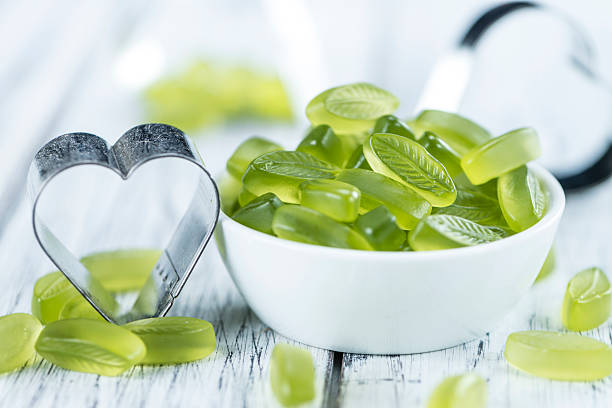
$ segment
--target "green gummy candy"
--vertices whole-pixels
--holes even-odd
[[[106,321],[95,309],[81,294],[76,295],[64,305],[59,314],[59,320],[78,318],[90,319],[97,320]]]
[[[267,193],[251,201],[245,206],[239,209],[232,218],[236,221],[248,227],[267,234],[272,234],[272,220],[277,209],[281,207],[283,203],[277,196],[272,193]]]
[[[45,359],[65,369],[97,374],[107,376],[116,376],[142,361],[146,353],[145,345],[139,337],[123,327],[102,321],[85,319],[69,319],[56,321],[47,325],[40,334],[36,343],[36,351]]]
[[[488,243],[504,238],[506,234],[504,230],[500,228],[491,226],[485,226],[463,218],[451,215],[441,214],[436,214],[425,217],[421,220],[414,230],[409,233],[409,240],[410,246],[416,251],[449,249]]]
[[[532,128],[520,128],[492,139],[468,152],[462,157],[461,165],[466,175],[473,184],[479,185],[500,176],[529,162],[538,158],[541,153],[541,149],[537,134]]]
[[[363,148],[360,144],[353,152],[345,164],[345,168],[351,169],[352,168],[359,168],[368,170],[372,170],[365,157],[363,153]]]
[[[374,248],[357,232],[350,227],[331,218],[315,210],[299,205],[284,205],[276,211],[272,224],[273,233],[281,238],[304,243],[340,248],[370,250]]]
[[[322,180],[310,180],[303,182],[300,186],[300,201],[301,205],[314,209],[340,222],[352,222],[357,218],[359,211],[361,194],[358,188],[351,185],[340,181],[334,180],[320,179]]]
[[[124,249],[120,250],[102,252],[89,255],[80,260],[89,271],[102,285],[107,290],[115,292],[138,290],[143,286],[149,277],[162,252],[160,249]]]
[[[454,113],[432,110],[423,110],[414,121],[417,128],[423,131],[429,130],[437,135],[450,146],[460,155],[463,155],[472,149],[485,143],[491,138],[490,132],[468,119]]]
[[[536,283],[544,279],[551,274],[554,270],[556,263],[556,259],[554,247],[551,248],[539,273],[535,281]]]
[[[406,137],[412,140],[416,140],[415,136],[411,129],[394,115],[384,115],[377,119],[373,129],[372,133],[389,133],[398,135]]]
[[[242,189],[242,182],[229,174],[222,177],[218,185],[221,205],[221,209],[226,215],[230,216],[240,207],[239,202],[239,195]]]
[[[313,359],[310,353],[306,350],[286,344],[277,344],[274,348],[270,360],[269,374],[272,391],[280,403],[286,406],[301,404],[312,400],[315,396],[315,375]]]
[[[244,173],[251,162],[260,155],[274,151],[278,151],[282,150],[282,147],[275,143],[260,137],[251,137],[239,145],[226,163],[226,168],[229,174],[240,180]]]
[[[355,223],[355,229],[361,233],[365,237],[375,250],[386,251],[396,251],[401,250],[406,240],[406,233],[397,226],[396,219],[394,215],[390,213],[388,209],[384,206],[380,206],[358,217]]]
[[[612,291],[609,280],[603,271],[600,268],[594,267],[582,271],[573,276],[567,286],[563,302],[561,315],[564,326],[573,331],[584,331],[594,329],[607,321],[610,316]]]
[[[341,141],[336,135],[329,125],[319,125],[310,130],[304,139],[301,141],[296,150],[299,151],[310,154],[315,157],[326,162],[328,162],[338,166],[341,166],[345,160],[343,146]]]
[[[516,368],[536,376],[555,380],[570,381],[592,381],[604,378],[612,374],[612,348],[606,344],[591,338],[573,333],[564,333],[545,331],[524,331],[513,333],[508,337],[505,348],[504,355],[507,361]]]
[[[544,215],[546,207],[547,201],[546,195],[539,181],[529,170],[526,166],[522,166],[514,170],[500,176],[497,183],[499,203],[501,210],[508,225],[511,229],[517,232],[527,229],[539,221]]]
[[[249,166],[243,177],[244,186],[252,193],[259,196],[270,192],[276,194],[283,202],[292,203],[299,203],[298,187],[303,181],[313,179],[333,179],[338,171],[337,167],[321,160],[307,153],[295,151],[280,151],[265,154],[254,160]]]
[[[449,377],[443,380],[434,390],[427,404],[427,408],[485,408],[487,397],[487,388],[486,381],[478,375],[471,373]]]
[[[477,190],[467,190],[459,189],[457,192],[457,198],[453,204],[447,207],[434,208],[432,213],[437,214],[444,214],[458,216],[475,222],[484,225],[497,225],[504,224],[504,220],[500,209],[498,201],[494,198]]]
[[[42,325],[38,319],[31,315],[23,313],[16,313],[0,317],[0,373],[8,372],[23,366],[35,355],[35,351],[34,346],[39,334],[42,329]]]
[[[195,361],[210,355],[216,349],[216,338],[212,324],[200,319],[189,317],[160,317],[140,320],[128,323],[124,327],[139,337],[144,343],[146,347],[146,356],[141,360],[141,364],[171,364]]]
[[[451,147],[433,133],[432,132],[426,131],[418,141],[423,147],[445,167],[448,173],[454,180],[459,174],[463,173],[460,163],[461,158],[459,156]]]
[[[336,179],[352,185],[358,188],[361,192],[361,198],[360,213],[364,213],[382,205],[383,205],[396,217],[398,225],[403,229],[408,230],[412,229],[416,226],[420,219],[431,213],[431,205],[423,198],[418,194],[404,185],[381,174],[366,170],[360,169],[345,169],[340,172]]]
[[[32,314],[38,318],[44,324],[58,320],[60,312],[66,303],[75,296],[80,294],[77,290],[66,278],[61,272],[57,271],[45,275],[37,280],[34,286],[32,301]]]
[[[254,193],[253,195],[248,189],[246,189],[243,185],[238,196],[238,202],[241,207],[245,206],[257,197]]]

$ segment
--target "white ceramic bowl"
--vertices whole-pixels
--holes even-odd
[[[422,352],[450,347],[476,338],[491,330],[531,287],[551,247],[565,204],[564,192],[556,179],[539,165],[530,165],[531,169],[543,184],[549,196],[549,206],[546,214],[537,224],[522,232],[496,242],[470,247],[438,251],[416,252],[372,252],[324,247],[283,240],[248,228],[223,215],[216,230],[216,237],[220,253],[235,284],[257,316],[270,327],[284,335],[309,345],[344,352],[375,354],[398,354]]]

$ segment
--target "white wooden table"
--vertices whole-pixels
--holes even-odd
[[[112,67],[107,64],[116,52],[116,43],[133,22],[132,8],[104,2],[41,2],[37,7],[23,8],[16,2],[0,2],[0,36],[3,40],[0,70],[0,165],[3,175],[0,180],[0,315],[16,312],[29,312],[34,280],[53,269],[35,241],[30,224],[31,208],[25,193],[25,172],[35,150],[52,137],[70,131],[90,131],[113,141],[125,130],[143,120],[134,96],[112,84]],[[339,353],[308,347],[316,362],[317,398],[308,407],[388,407],[423,406],[434,386],[446,376],[473,370],[488,380],[490,407],[612,407],[612,383],[610,379],[589,383],[552,382],[523,374],[505,364],[503,349],[507,335],[516,330],[539,329],[562,330],[558,311],[568,277],[582,268],[595,265],[612,272],[611,232],[612,222],[612,180],[600,186],[568,197],[567,208],[557,237],[557,266],[552,276],[536,285],[508,316],[482,338],[439,352],[399,356],[370,356]],[[292,342],[267,327],[252,313],[231,282],[213,245],[207,249],[204,259],[170,314],[195,316],[213,322],[217,336],[218,350],[202,361],[177,366],[136,367],[120,377],[112,378],[66,371],[38,358],[25,368],[0,376],[0,407],[237,407],[277,406],[268,385],[267,370],[270,353],[276,342]],[[299,137],[295,128],[247,124],[213,131],[197,140],[200,151],[213,172],[219,172],[237,142],[253,133],[261,133],[289,146]],[[612,344],[612,325],[608,323],[586,334]],[[78,240],[87,228],[81,219],[66,228],[69,239]],[[143,214],[145,224],[155,222],[155,213]],[[36,53],[20,52],[27,47],[38,47]],[[23,26],[6,23],[19,20],[29,22]]]

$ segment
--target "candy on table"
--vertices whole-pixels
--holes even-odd
[[[551,274],[555,267],[556,259],[554,247],[552,247],[549,252],[541,269],[537,277],[536,278],[535,282],[538,282],[544,279]]]
[[[463,173],[460,163],[460,158],[458,154],[453,151],[451,147],[433,133],[427,130],[418,140],[418,143],[422,145],[426,150],[444,166],[453,180],[460,174]]]
[[[382,89],[367,83],[354,83],[329,89],[316,96],[306,107],[306,115],[313,125],[328,124],[338,133],[356,133],[368,131],[374,126],[375,122],[380,116],[393,113],[399,105],[399,100],[392,94]]]
[[[336,179],[352,185],[358,188],[361,192],[361,206],[360,213],[364,213],[382,205],[383,205],[396,217],[398,225],[403,229],[408,230],[412,229],[416,226],[420,219],[431,213],[431,205],[423,198],[415,192],[402,184],[381,174],[376,173],[372,171],[360,169],[345,169],[340,172]]]
[[[445,379],[435,388],[430,397],[427,404],[427,408],[485,408],[487,397],[487,388],[486,381],[479,375],[472,373],[467,373],[460,375],[452,376]]]
[[[492,226],[485,226],[463,218],[451,215],[441,214],[435,214],[423,218],[413,230],[409,234],[409,242],[411,247],[416,251],[449,249],[488,243],[504,238],[507,234],[503,229]]]
[[[377,119],[377,120],[371,133],[389,133],[398,135],[406,137],[412,140],[417,140],[414,134],[410,128],[394,115],[384,115]]]
[[[612,291],[609,280],[605,274],[600,268],[592,267],[579,272],[571,278],[567,286],[562,307],[561,315],[564,326],[573,331],[584,331],[596,328],[607,321],[610,316]]]
[[[373,134],[366,142],[363,148],[365,156],[369,164],[374,170],[400,182],[416,192],[436,207],[442,207],[450,205],[455,201],[457,193],[454,183],[444,166],[430,154],[419,143],[404,137],[392,134]]]
[[[146,347],[146,356],[139,362],[143,364],[165,364],[182,363],[199,360],[211,354],[216,349],[216,339],[213,326],[207,321],[191,317],[161,317],[144,319],[127,323],[123,327],[135,334],[143,341]]]
[[[142,361],[146,353],[145,345],[139,337],[127,329],[107,322],[87,319],[69,319],[56,321],[47,325],[40,334],[35,346],[37,352],[45,359],[61,367],[66,369],[108,376],[116,376]]]
[[[61,272],[57,271],[45,275],[37,280],[34,286],[32,300],[32,314],[38,318],[44,324],[52,322],[58,319],[60,312],[66,303],[79,293],[76,289],[65,277]]]
[[[414,127],[420,130],[424,131],[428,130],[433,132],[437,135],[457,152],[461,156],[472,149],[485,143],[491,138],[490,132],[468,119],[454,113],[432,110],[423,110],[414,120]]]
[[[540,220],[544,215],[547,201],[546,194],[541,186],[539,181],[525,165],[500,176],[497,183],[499,204],[504,217],[509,227],[513,230],[517,232],[524,230],[530,227]]]
[[[365,237],[375,250],[384,251],[397,251],[401,250],[406,240],[406,232],[398,227],[395,216],[384,206],[380,206],[360,216],[355,220],[355,229]]]
[[[434,208],[432,211],[433,214],[446,214],[461,217],[483,225],[506,225],[500,209],[498,201],[494,198],[477,190],[458,189],[456,201],[451,205],[447,207]]]
[[[239,202],[239,195],[242,189],[242,182],[229,174],[224,175],[218,185],[220,199],[221,209],[224,213],[230,216],[240,207]]]
[[[252,161],[243,177],[243,184],[250,192],[258,196],[270,192],[275,194],[285,203],[299,203],[299,185],[305,180],[321,178],[326,179],[333,179],[339,169],[332,164],[322,161],[307,153],[294,151],[279,151],[265,154]]]
[[[120,249],[122,250],[108,251],[93,254],[83,257],[81,261],[91,274],[95,278],[99,281],[106,290],[117,292],[136,290],[140,289],[149,277],[162,252],[160,249]]]
[[[359,168],[368,170],[372,170],[367,161],[363,153],[363,148],[360,144],[353,152],[345,164],[345,168]]]
[[[341,140],[336,135],[329,125],[318,125],[310,130],[306,136],[299,144],[296,150],[302,152],[310,154],[315,157],[326,162],[331,163],[341,167],[345,160],[345,154]]]
[[[507,361],[516,368],[536,376],[555,380],[572,381],[592,381],[607,377],[612,373],[612,348],[606,344],[592,338],[572,333],[562,333],[546,331],[524,331],[513,333],[508,337],[505,348],[504,355]]]
[[[281,238],[294,241],[318,245],[341,248],[371,250],[373,249],[366,239],[350,227],[331,218],[315,210],[299,205],[284,205],[277,210],[273,218],[272,227],[274,234]]]
[[[248,227],[264,233],[272,234],[272,221],[276,210],[283,205],[282,201],[273,193],[266,193],[250,202],[245,206],[236,211],[232,218],[236,221]]]
[[[0,317],[0,373],[8,372],[23,366],[35,355],[34,345],[43,326],[38,319],[32,315],[21,313],[16,313]]]
[[[361,192],[355,186],[336,180],[321,179],[317,180],[308,180],[299,185],[299,194],[300,204],[304,206],[318,211],[340,222],[352,222],[357,218],[360,206]]]
[[[282,150],[282,147],[275,143],[266,139],[259,137],[251,137],[240,144],[229,158],[226,164],[226,169],[228,173],[237,179],[240,180],[251,162],[260,155],[271,152]]]
[[[301,348],[287,344],[279,343],[274,348],[270,360],[269,372],[271,388],[276,398],[282,405],[287,406],[301,404],[312,400],[315,396],[315,377],[314,364],[310,352]]]
[[[82,318],[89,319],[105,321],[105,320],[85,298],[81,294],[77,294],[64,305],[59,314],[58,319],[59,320],[78,318]]]
[[[461,165],[465,173],[471,182],[476,185],[482,184],[512,170],[524,165],[529,162],[538,158],[541,154],[541,150],[537,134],[532,128],[527,127],[511,131],[502,135],[489,140],[489,141],[471,150],[462,157],[461,161]]]
[[[243,185],[238,196],[238,202],[240,207],[244,207],[245,206],[257,197],[257,195],[253,194],[247,189]]]

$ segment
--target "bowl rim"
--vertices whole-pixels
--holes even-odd
[[[545,190],[548,196],[548,207],[544,216],[535,224],[527,229],[497,241],[472,246],[428,251],[370,251],[354,249],[330,247],[304,243],[284,239],[252,229],[237,222],[221,211],[220,225],[228,223],[234,228],[247,235],[249,240],[254,239],[266,242],[281,249],[301,250],[303,252],[321,255],[324,254],[342,256],[349,256],[356,260],[364,257],[385,260],[391,259],[406,260],[413,259],[426,260],[430,258],[438,258],[442,255],[449,256],[473,256],[485,251],[512,246],[518,240],[528,240],[553,224],[562,216],[565,206],[565,194],[559,182],[548,170],[536,163],[528,163],[528,167],[544,185]]]

